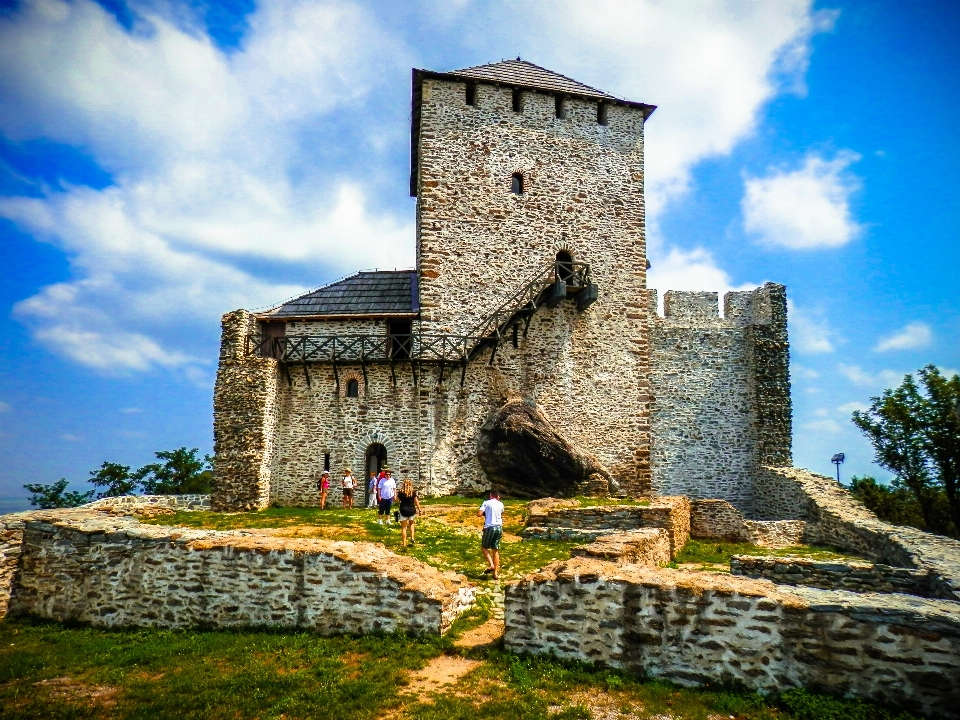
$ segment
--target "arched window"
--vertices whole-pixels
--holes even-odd
[[[359,397],[359,384],[358,379],[352,378],[348,380],[346,387],[346,396],[351,398],[355,398]]]
[[[556,256],[556,267],[557,279],[565,282],[570,285],[574,277],[573,259],[569,252],[565,251],[559,251]]]
[[[511,192],[515,194],[523,194],[524,190],[524,180],[522,174],[518,172],[512,175]]]

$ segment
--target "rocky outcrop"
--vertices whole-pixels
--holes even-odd
[[[577,495],[619,495],[619,487],[607,469],[593,456],[576,446],[557,431],[541,411],[519,399],[512,399],[500,408],[480,429],[477,447],[477,458],[492,485],[511,497],[536,498]]]

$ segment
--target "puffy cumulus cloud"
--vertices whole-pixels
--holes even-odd
[[[673,249],[657,239],[656,211],[687,188],[692,167],[705,158],[726,153],[754,130],[760,109],[775,93],[800,89],[812,35],[831,26],[835,13],[813,10],[811,0],[783,0],[777,3],[641,0],[614,0],[590,6],[577,0],[479,3],[424,0],[401,10],[358,0],[278,0],[258,4],[238,47],[227,53],[213,43],[185,5],[134,0],[136,21],[129,32],[93,0],[25,0],[0,19],[0,132],[16,141],[43,137],[82,148],[113,176],[114,184],[100,191],[82,187],[50,188],[42,198],[9,198],[0,203],[0,214],[66,252],[72,276],[19,303],[15,310],[39,341],[77,361],[102,370],[140,371],[152,367],[181,368],[188,376],[209,378],[209,346],[188,341],[199,329],[212,336],[218,314],[238,306],[264,306],[304,289],[285,278],[327,277],[359,268],[410,266],[415,258],[410,217],[378,209],[378,179],[402,172],[382,164],[390,145],[406,145],[404,113],[386,120],[381,100],[408,79],[412,42],[445,40],[473,56],[464,65],[502,57],[504,47],[521,48],[535,61],[622,96],[661,105],[647,129],[647,181],[654,281],[665,289],[728,289],[736,286],[707,251]],[[347,113],[364,113],[367,130],[343,139],[357,124],[344,119]],[[463,28],[485,28],[483,33],[463,35]]]
[[[832,419],[821,419],[806,422],[802,424],[802,428],[811,433],[818,434],[835,435],[843,432],[843,429],[837,421]]]
[[[899,350],[906,350],[921,349],[929,346],[933,338],[933,332],[928,324],[921,322],[912,322],[897,332],[879,341],[874,350],[878,352],[885,352]]]
[[[350,178],[319,180],[299,167],[306,149],[303,136],[326,116],[367,94],[386,66],[406,70],[405,51],[379,28],[370,12],[352,3],[281,0],[260,5],[240,48],[227,55],[179,9],[164,17],[152,6],[135,6],[139,18],[131,33],[91,0],[27,0],[0,21],[0,131],[16,141],[42,137],[85,148],[116,182],[102,191],[80,186],[51,189],[44,197],[0,199],[0,215],[67,252],[72,279],[47,287],[15,306],[15,315],[33,328],[36,340],[78,362],[105,371],[141,371],[152,367],[183,368],[195,378],[207,351],[190,345],[188,328],[215,328],[216,317],[230,308],[269,305],[306,288],[264,278],[255,264],[260,260],[308,267],[327,275],[358,267],[411,265],[413,232],[410,222],[370,210],[366,189]]]
[[[749,284],[734,286],[728,273],[718,267],[712,254],[702,248],[686,251],[676,248],[671,248],[651,266],[648,276],[648,284],[652,287],[674,290],[714,290],[720,292],[731,290],[743,290],[756,288],[757,284]]]
[[[817,313],[800,308],[792,300],[788,300],[788,314],[790,326],[790,335],[791,347],[804,354],[808,355],[830,353],[835,350],[835,345],[840,339],[839,334],[830,327],[826,319]]]
[[[764,244],[797,250],[841,246],[860,235],[863,228],[853,218],[849,202],[851,194],[859,188],[859,180],[845,170],[861,157],[855,153],[844,151],[830,161],[814,155],[808,156],[800,169],[793,171],[773,170],[764,177],[746,178],[742,209],[745,229],[756,236]]]

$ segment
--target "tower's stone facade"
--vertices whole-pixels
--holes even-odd
[[[714,315],[679,325],[681,302],[660,319],[646,287],[644,208],[643,130],[653,106],[624,101],[526,63],[510,61],[448,74],[414,72],[411,192],[417,196],[417,267],[408,292],[399,276],[361,274],[258,316],[239,311],[224,316],[224,346],[215,397],[216,478],[213,505],[226,509],[281,504],[317,504],[316,479],[326,463],[334,477],[345,466],[361,476],[376,453],[430,494],[478,491],[489,484],[476,457],[477,434],[487,417],[509,399],[519,397],[538,407],[563,435],[598,459],[628,494],[706,490],[732,500],[749,497],[752,472],[767,446],[781,448],[784,438],[766,426],[762,413],[790,417],[786,373],[785,302],[782,289],[735,296],[724,320]],[[463,366],[394,354],[390,363],[367,361],[402,320],[418,343],[439,335],[464,336],[540,271],[563,258],[588,265],[599,295],[592,304],[569,300],[538,308],[506,338],[481,347]],[[359,362],[335,362],[324,354],[332,337],[353,338],[366,336]],[[762,304],[782,321],[772,338],[751,336]],[[266,351],[255,340],[271,333],[303,349],[300,355]],[[380,294],[398,293],[392,304],[376,302]],[[728,441],[731,458],[712,448]],[[249,336],[245,351],[234,347],[241,336]],[[722,337],[728,349],[709,350]],[[715,422],[732,426],[715,432]]]

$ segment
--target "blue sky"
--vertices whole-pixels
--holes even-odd
[[[960,92],[960,8],[953,2],[656,2],[649,0],[490,2],[423,0],[416,2],[236,2],[4,0],[0,5],[0,339],[0,511],[26,507],[22,484],[68,478],[76,489],[104,459],[140,466],[157,450],[186,446],[211,451],[211,399],[221,314],[236,307],[262,307],[360,268],[412,266],[414,203],[407,195],[410,67],[452,70],[517,55],[623,97],[659,105],[646,129],[651,287],[727,291],[776,280],[789,286],[796,464],[831,474],[830,455],[846,452],[845,473],[886,475],[872,464],[871,449],[849,422],[850,412],[925,363],[960,369],[960,252],[957,241]]]

